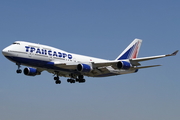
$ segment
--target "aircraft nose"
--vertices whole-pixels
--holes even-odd
[[[8,52],[7,46],[6,49],[5,47],[2,51],[2,54],[5,56]]]

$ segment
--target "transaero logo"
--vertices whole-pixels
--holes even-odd
[[[72,55],[70,54],[63,53],[55,51],[43,49],[33,47],[25,46],[26,50],[26,52],[29,52],[34,53],[32,52],[39,54],[52,56],[57,57],[64,58],[69,57],[67,58],[72,59]]]

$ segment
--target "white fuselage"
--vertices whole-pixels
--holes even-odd
[[[109,62],[109,60],[100,59],[98,58],[81,55],[71,53],[52,47],[44,45],[27,42],[20,41],[16,41],[11,45],[7,47],[3,50],[3,54],[10,60],[16,63],[19,63],[23,65],[37,68],[41,71],[46,70],[51,73],[54,73],[54,71],[60,71],[60,76],[69,77],[69,73],[70,74],[74,72],[75,71],[71,69],[67,69],[67,67],[63,68],[55,67],[54,64],[66,63],[67,64],[82,64],[80,63],[87,64],[91,64],[95,62]],[[133,70],[123,70],[115,69],[110,66],[107,66],[106,69],[107,69],[105,72],[97,71],[86,73],[84,73],[84,75],[94,77],[102,77],[116,75],[130,73],[136,72]]]
[[[109,60],[101,59],[93,57],[81,55],[76,54],[67,52],[56,48],[45,45],[21,41],[17,41],[15,42],[11,45],[2,50],[3,55],[10,60],[14,62],[15,62],[18,67],[19,68],[15,71],[18,73],[22,73],[22,70],[20,69],[21,65],[29,66],[25,68],[24,69],[24,74],[29,76],[33,76],[40,75],[42,71],[49,71],[47,72],[52,73],[55,75],[54,79],[56,84],[60,84],[61,82],[58,76],[69,77],[66,82],[73,83],[77,82],[81,83],[85,82],[84,76],[95,77],[105,77],[124,74],[133,73],[137,72],[140,69],[161,66],[159,65],[158,65],[141,66],[140,62],[150,60],[166,57],[171,56],[175,56],[178,52],[178,50],[170,54],[161,55],[137,58],[142,41],[141,39],[134,39],[118,57],[114,60]]]

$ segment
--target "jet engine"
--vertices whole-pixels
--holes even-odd
[[[124,61],[121,61],[117,62],[117,68],[119,69],[123,69],[127,70],[130,69],[132,65],[128,62]]]
[[[42,74],[36,70],[38,69],[27,67],[25,68],[24,69],[24,74],[28,76],[32,76],[39,75]]]
[[[92,69],[93,68],[89,65],[85,64],[78,64],[77,67],[77,71],[82,72],[90,72]]]

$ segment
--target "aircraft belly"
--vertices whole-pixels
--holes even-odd
[[[53,69],[55,72],[55,70],[68,71],[72,71],[70,70],[61,68],[54,66],[54,62],[39,60],[35,59],[27,58],[18,57],[6,56],[8,59],[16,63],[21,63],[21,64],[26,66],[35,67],[35,68],[38,67],[49,69]]]

